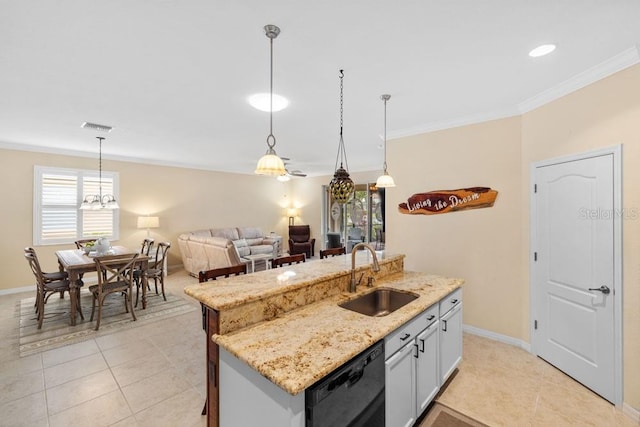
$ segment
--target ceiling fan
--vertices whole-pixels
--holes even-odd
[[[288,165],[289,165],[288,161],[291,159],[286,157],[281,157],[284,162],[285,168],[286,173],[285,174],[278,177],[278,180],[283,181],[288,181],[292,176],[299,177],[305,177],[308,175],[297,169],[293,170],[289,170]]]

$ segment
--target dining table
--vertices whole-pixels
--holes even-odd
[[[74,291],[82,285],[81,278],[83,273],[93,272],[97,272],[97,266],[94,259],[97,254],[94,252],[86,253],[81,249],[56,250],[56,255],[58,260],[60,271],[67,271],[70,284],[70,296],[71,300],[70,321],[71,325],[75,327],[76,321],[76,310],[77,304],[76,297],[80,294]],[[107,252],[100,255],[132,255],[139,251],[129,249],[123,246],[112,246]],[[144,273],[148,268],[149,256],[140,253],[137,259],[140,268]],[[142,308],[146,310],[146,301],[147,279],[145,274],[141,274],[142,284]]]

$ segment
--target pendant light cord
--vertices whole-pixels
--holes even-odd
[[[102,203],[102,156],[101,151],[102,141],[106,138],[102,137],[96,137],[99,141],[99,191],[100,203]]]
[[[270,133],[267,138],[267,145],[271,151],[274,147],[276,142],[273,133],[273,37],[269,37],[270,39]]]
[[[384,99],[384,160],[383,167],[384,173],[386,176],[387,172],[387,159],[386,161],[387,149],[386,145],[387,143],[387,102],[388,98],[384,96],[383,101]]]
[[[338,166],[338,160],[340,160],[340,167],[343,168],[343,161],[347,171],[348,170],[348,166],[345,145],[344,147],[343,132],[343,86],[344,70],[340,70],[340,135],[339,146],[337,155],[334,170],[337,170]]]

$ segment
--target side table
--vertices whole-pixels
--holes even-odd
[[[258,261],[264,261],[265,263],[265,269],[269,269],[271,268],[271,264],[269,261],[274,258],[272,254],[256,254],[254,255],[247,255],[241,258],[243,259],[250,262],[251,264],[251,273],[255,272],[255,262]]]

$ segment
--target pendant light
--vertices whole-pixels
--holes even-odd
[[[270,120],[270,132],[267,138],[267,144],[268,148],[265,155],[259,159],[255,172],[260,175],[279,176],[286,174],[285,166],[282,159],[276,153],[274,148],[276,144],[276,140],[273,134],[273,40],[279,35],[280,31],[279,27],[272,25],[266,25],[264,28],[266,36],[270,39]]]
[[[383,174],[377,179],[376,183],[376,187],[380,188],[395,187],[395,183],[392,177],[388,173],[387,169],[386,154],[386,139],[387,111],[387,102],[390,98],[390,95],[386,94],[380,96],[384,103],[384,141],[383,145],[384,149],[384,153]]]
[[[347,160],[343,137],[343,82],[344,74],[343,70],[340,70],[340,133],[338,151],[336,159],[335,170],[334,176],[330,183],[330,190],[334,200],[340,204],[346,204],[354,193],[354,183],[349,177]],[[340,160],[340,165],[338,168],[338,160]]]
[[[87,195],[79,208],[83,210],[90,209],[90,210],[111,209],[119,209],[119,206],[115,198],[112,194],[102,194],[102,163],[101,148],[104,137],[96,137],[99,141],[99,194]]]

